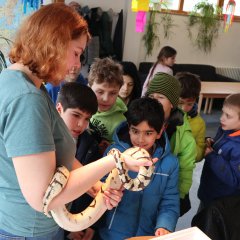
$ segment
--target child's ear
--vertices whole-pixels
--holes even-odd
[[[62,104],[61,103],[57,103],[56,108],[59,114],[61,114],[63,109]]]

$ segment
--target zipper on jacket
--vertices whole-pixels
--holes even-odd
[[[112,217],[109,224],[108,229],[111,229],[112,224],[117,210],[118,205],[114,210]]]
[[[225,134],[224,135],[224,131],[219,138],[213,143],[213,147],[216,146],[217,148],[217,145],[223,138]]]
[[[140,198],[139,203],[140,201],[139,206],[137,220],[138,218],[137,226],[137,230],[136,228],[135,232],[134,236],[136,236],[136,234],[139,228],[140,217],[141,213],[142,205],[143,191],[145,190],[141,190],[140,194]]]

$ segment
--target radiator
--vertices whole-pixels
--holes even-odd
[[[216,67],[216,73],[233,79],[240,80],[240,68],[224,67]]]

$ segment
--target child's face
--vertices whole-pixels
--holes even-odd
[[[174,56],[166,58],[166,56],[163,60],[163,64],[169,66],[169,67],[173,66],[176,60],[176,55],[174,55]]]
[[[193,107],[196,101],[196,99],[194,98],[179,98],[179,106],[183,111],[187,113],[192,110]]]
[[[97,97],[98,105],[98,111],[101,112],[105,112],[111,109],[112,107],[115,103],[119,93],[120,87],[121,86],[116,85],[112,85],[105,82],[101,83],[99,83],[93,82],[93,84],[91,87],[92,89],[95,93]]]
[[[56,107],[60,115],[64,121],[70,132],[74,139],[75,138],[76,138],[85,131],[86,128],[88,127],[89,121],[92,115],[77,108],[69,108],[64,111],[63,110],[62,106],[59,102]]]
[[[73,66],[69,71],[67,75],[66,76],[65,80],[68,82],[75,82],[80,73],[80,69],[82,68],[75,66]]]
[[[148,96],[155,99],[158,101],[158,102],[162,104],[164,111],[164,117],[166,121],[170,116],[171,111],[173,107],[172,103],[169,100],[165,95],[158,93],[153,93]]]
[[[240,130],[240,126],[239,109],[237,107],[231,106],[232,107],[227,106],[223,106],[222,110],[222,114],[220,118],[220,122],[223,130]]]
[[[132,125],[129,128],[130,139],[133,146],[141,147],[150,152],[156,140],[157,139],[161,138],[162,130],[159,134],[154,128],[150,127],[146,121],[144,121],[142,122],[136,126]]]
[[[127,75],[123,75],[123,77],[124,83],[120,89],[119,94],[119,96],[123,99],[124,99],[128,98],[131,94],[133,90],[134,86],[134,82],[132,78],[131,77]]]

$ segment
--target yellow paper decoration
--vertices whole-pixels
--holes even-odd
[[[138,0],[132,0],[132,10],[133,12],[137,12],[138,10]]]
[[[139,0],[138,3],[138,11],[143,11],[148,12],[149,10],[149,0]]]
[[[132,0],[132,11],[135,12],[141,11],[148,12],[149,10],[149,0]]]

